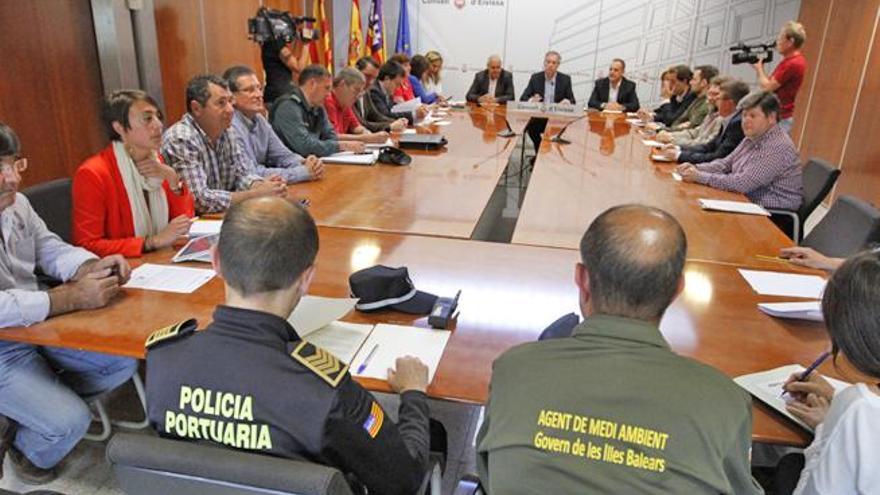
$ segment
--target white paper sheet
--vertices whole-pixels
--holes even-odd
[[[816,275],[810,275],[740,269],[738,271],[749,284],[755,292],[764,295],[769,295],[821,299],[826,283],[824,279]]]
[[[652,154],[651,157],[652,160],[660,162],[673,162],[674,160],[664,155],[660,154]]]
[[[789,319],[798,319],[821,322],[824,321],[820,301],[810,301],[808,302],[767,303],[759,303],[758,307],[762,312],[775,317]]]
[[[329,352],[346,363],[351,363],[374,327],[373,325],[334,321],[322,327],[318,330],[308,335],[305,340]]]
[[[339,152],[322,158],[323,162],[327,163],[336,164],[367,165],[372,165],[378,160],[379,150],[372,150],[367,153]]]
[[[192,293],[215,276],[214,270],[208,269],[152,264],[147,263],[135,268],[132,272],[130,280],[123,286],[127,288],[151,290],[179,293]]]
[[[700,198],[699,203],[702,209],[709,210],[745,214],[770,216],[769,212],[759,205],[750,202],[719,200]]]
[[[620,110],[616,110],[604,109],[603,108],[602,113],[611,114],[621,114],[624,112]]]
[[[642,141],[643,145],[653,147],[661,147],[661,148],[666,146],[666,144],[655,140],[647,139],[643,139]]]
[[[413,134],[417,134],[417,130],[415,129],[405,129],[400,133],[406,135]]]
[[[635,118],[630,118],[625,120],[632,125],[640,127],[646,125],[644,124],[646,123],[639,119]]]
[[[440,126],[447,126],[451,124],[451,121],[445,120],[440,120],[433,122],[433,125]]]
[[[420,97],[417,97],[412,99],[405,102],[399,103],[393,106],[391,111],[394,113],[408,113],[412,112],[418,108],[422,103]]]
[[[201,219],[192,223],[190,228],[189,235],[191,237],[197,237],[214,234],[219,234],[223,220],[201,220]]]
[[[394,367],[397,358],[409,355],[417,357],[423,361],[429,368],[429,383],[432,381],[451,332],[446,330],[436,330],[413,327],[383,324],[378,324],[352,361],[350,371],[353,375],[387,380],[387,370]],[[358,370],[375,346],[376,350],[363,371]]]
[[[358,299],[350,298],[331,298],[307,295],[303,297],[288,319],[289,323],[294,327],[298,335],[302,338],[331,323],[343,317],[353,309]]]
[[[789,394],[782,395],[784,382],[793,374],[803,372],[805,368],[799,365],[788,365],[766,371],[745,375],[734,378],[735,382],[755,397],[809,431],[814,431],[810,427],[795,417],[785,409],[786,402],[793,400]],[[825,377],[838,392],[850,385],[840,380]]]
[[[682,176],[678,173],[676,172],[672,172],[671,175],[674,180],[679,182],[683,181],[683,180]]]

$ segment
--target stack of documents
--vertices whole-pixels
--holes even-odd
[[[132,270],[131,279],[122,287],[178,293],[192,293],[215,276],[215,271],[208,269],[194,268],[146,263]]]
[[[798,419],[786,410],[785,406],[787,402],[793,400],[789,394],[782,395],[783,385],[793,373],[803,373],[805,367],[798,365],[788,365],[770,370],[736,377],[734,381],[741,387],[760,400],[809,431],[814,430]],[[836,379],[826,377],[837,393],[851,384]]]
[[[810,301],[806,302],[767,303],[759,303],[758,307],[762,312],[775,317],[787,319],[799,319],[812,321],[823,322],[824,320],[820,301]]]
[[[415,98],[395,105],[391,109],[392,113],[410,113],[414,111],[423,104],[419,96]]]
[[[739,269],[740,273],[756,293],[764,295],[795,297],[814,299],[821,299],[826,283],[824,279],[816,275],[808,275],[766,271]]]
[[[378,149],[374,149],[363,153],[345,152],[336,153],[322,158],[324,163],[357,165],[372,165],[376,163],[378,159],[379,153]]]
[[[408,355],[419,357],[429,368],[429,383],[433,378],[451,332],[443,330],[433,330],[413,327],[381,324],[377,325],[351,323],[338,321],[355,307],[356,299],[306,296],[301,301],[288,320],[302,339],[326,350],[350,366],[348,371],[355,376],[369,377],[383,380],[387,379],[387,368],[394,368],[396,359]],[[364,369],[358,372],[362,364]]]
[[[389,146],[393,147],[394,143],[389,137],[385,142],[381,143],[371,143],[365,144],[366,150],[379,150],[384,147]]]
[[[192,222],[189,232],[189,237],[197,237],[215,234],[219,234],[222,224],[222,220],[208,220],[200,219]]]
[[[761,206],[750,202],[719,200],[700,198],[699,203],[701,207],[706,210],[710,210],[755,215],[770,216],[769,212]]]

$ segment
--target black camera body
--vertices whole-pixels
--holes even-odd
[[[775,47],[775,42],[764,44],[748,45],[741,41],[739,44],[730,47],[730,51],[735,52],[732,56],[732,64],[735,65],[746,63],[752,64],[756,63],[760,60],[766,63],[772,62],[773,58],[773,51]]]
[[[304,42],[309,42],[319,39],[318,29],[314,29],[310,26],[317,21],[313,17],[295,17],[288,12],[260,7],[254,17],[247,20],[248,26],[248,38],[262,45],[266,40],[275,40],[286,44],[298,39]]]

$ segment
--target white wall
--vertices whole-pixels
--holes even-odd
[[[541,69],[543,55],[549,48],[559,51],[564,59],[560,70],[573,76],[575,97],[586,103],[595,78],[604,76],[611,58],[619,57],[627,60],[627,76],[637,81],[640,100],[647,105],[657,102],[658,74],[668,66],[680,63],[717,65],[722,73],[735,75],[750,83],[755,81],[754,71],[747,65],[731,66],[728,47],[741,40],[747,42],[772,41],[782,23],[797,17],[801,0],[407,0],[414,52],[423,53],[434,48],[444,55],[444,92],[462,100],[475,73],[483,69],[487,56],[496,53],[502,56],[505,68],[513,72],[517,94],[523,90],[530,74]],[[351,0],[333,0],[336,66],[346,64]],[[393,53],[400,0],[383,0],[388,53]],[[362,18],[365,23],[370,4],[369,0],[361,0]]]

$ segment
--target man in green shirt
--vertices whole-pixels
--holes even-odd
[[[576,265],[575,278],[585,321],[573,329],[571,336],[521,345],[503,354],[494,364],[490,397],[478,438],[477,465],[482,484],[489,494],[603,493],[676,494],[758,494],[763,492],[750,475],[749,455],[752,424],[750,396],[717,370],[671,352],[658,327],[662,314],[684,287],[683,268],[686,256],[686,237],[679,223],[666,212],[645,206],[629,205],[609,209],[593,222],[581,241],[582,262]]]
[[[718,76],[719,72],[716,67],[709,65],[698,66],[694,70],[694,75],[690,82],[691,91],[698,96],[678,118],[674,120],[670,128],[671,131],[679,131],[685,129],[698,127],[703,121],[712,109],[707,97],[707,95],[712,79]]]

